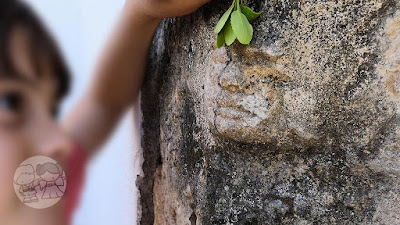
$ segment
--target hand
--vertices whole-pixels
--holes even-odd
[[[131,3],[135,9],[140,11],[144,15],[153,18],[161,19],[167,17],[176,17],[185,15],[191,13],[195,11],[203,5],[212,0],[128,0],[128,3]]]
[[[39,185],[41,180],[42,179],[36,179],[33,183],[33,187],[35,187]]]

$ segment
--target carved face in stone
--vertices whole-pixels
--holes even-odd
[[[205,103],[207,110],[207,117],[215,133],[238,141],[250,143],[273,143],[279,146],[298,147],[306,143],[322,141],[328,144],[335,139],[351,137],[356,145],[366,144],[383,122],[390,118],[389,111],[384,112],[384,108],[394,108],[387,102],[376,102],[376,96],[388,94],[383,83],[375,77],[376,55],[382,54],[374,41],[366,41],[373,38],[365,30],[373,29],[374,13],[382,9],[383,4],[375,1],[357,7],[366,14],[358,18],[354,16],[356,23],[341,21],[338,13],[348,14],[352,12],[339,4],[329,4],[321,2],[301,5],[302,9],[296,9],[296,3],[290,4],[292,15],[280,15],[278,10],[269,5],[270,12],[264,12],[264,16],[254,23],[255,36],[249,47],[236,43],[229,47],[224,47],[213,51],[206,76],[205,95]],[[376,90],[382,94],[371,94],[370,89]],[[325,24],[315,26],[315,20]],[[350,124],[356,124],[350,129],[345,128]],[[282,21],[282,16],[286,16],[287,20]]]
[[[315,94],[312,89],[302,87],[295,81],[301,79],[305,74],[289,73],[285,60],[284,53],[275,44],[252,47],[241,46],[237,44],[228,48],[217,49],[213,52],[206,80],[205,90],[208,113],[208,118],[217,133],[235,140],[250,143],[275,143],[279,145],[291,145],[295,142],[308,141],[316,138],[315,130],[318,124],[314,123],[313,111],[316,103]]]
[[[310,94],[305,91],[297,90],[290,92],[287,90],[290,78],[284,70],[284,65],[281,64],[282,54],[275,46],[269,46],[258,49],[239,46],[235,45],[230,48],[222,48],[214,51],[211,60],[212,64],[208,73],[207,82],[205,87],[206,99],[206,103],[209,111],[208,117],[218,133],[236,140],[246,142],[284,142],[289,136],[298,134],[304,137],[311,137],[310,130],[304,130],[307,120],[303,115],[288,115],[287,108],[285,110],[285,103],[290,103],[294,107],[303,109],[301,114],[311,111],[315,103]],[[296,117],[297,126],[290,123],[291,116]]]

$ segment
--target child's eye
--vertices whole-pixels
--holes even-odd
[[[22,104],[22,96],[20,93],[14,92],[10,92],[2,95],[0,95],[0,110],[3,110],[11,112],[17,112],[21,110]]]

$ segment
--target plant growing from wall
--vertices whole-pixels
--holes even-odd
[[[242,44],[248,45],[251,41],[253,36],[253,28],[250,22],[260,16],[262,12],[255,12],[250,8],[244,5],[242,0],[233,0],[233,2],[229,9],[225,12],[219,21],[215,29],[215,33],[217,34],[217,47],[219,48],[225,45],[230,46],[236,39]]]

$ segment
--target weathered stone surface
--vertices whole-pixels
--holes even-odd
[[[387,224],[400,224],[400,0],[335,1],[323,0],[261,0],[248,2],[251,7],[264,12],[260,18],[254,21],[255,37],[249,46],[234,45],[216,50],[214,27],[220,16],[229,6],[229,1],[213,1],[194,14],[182,18],[165,20],[158,31],[150,55],[149,68],[142,92],[144,171],[145,176],[137,179],[141,195],[141,224]]]

